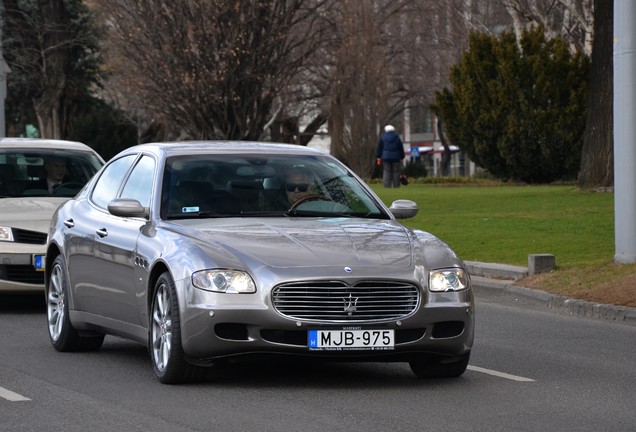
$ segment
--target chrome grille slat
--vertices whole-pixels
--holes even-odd
[[[414,311],[419,303],[419,289],[413,284],[391,281],[364,281],[351,285],[338,281],[311,281],[307,282],[291,283],[276,286],[272,292],[272,298],[275,309],[280,313],[286,316],[297,319],[327,320],[334,321],[365,321],[401,318],[410,314]]]

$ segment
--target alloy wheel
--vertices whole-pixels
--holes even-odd
[[[152,356],[157,369],[160,371],[164,371],[168,364],[171,350],[172,336],[171,301],[168,288],[165,284],[161,284],[156,291],[152,314],[152,328],[151,332],[152,344]]]
[[[64,277],[63,270],[59,264],[56,264],[53,268],[50,276],[50,280],[48,285],[47,300],[47,309],[48,327],[50,336],[53,341],[58,341],[63,330],[63,326],[65,315],[65,306]]]

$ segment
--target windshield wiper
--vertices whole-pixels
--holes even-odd
[[[286,211],[282,211],[278,210],[280,211],[241,211],[239,216],[256,217],[279,217],[286,216]]]
[[[325,211],[307,210],[292,209],[285,212],[284,214],[287,216],[294,216],[315,217],[353,217],[350,213],[326,212]]]

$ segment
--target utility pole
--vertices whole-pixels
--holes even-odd
[[[614,88],[613,92],[614,144],[615,253],[614,262],[627,264],[636,263],[636,77],[636,3],[632,0],[614,0],[614,37],[613,66]]]

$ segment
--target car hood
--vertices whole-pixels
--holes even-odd
[[[257,221],[246,219],[237,223],[217,222],[210,226],[198,226],[188,221],[183,224],[197,230],[199,240],[205,243],[211,243],[221,247],[236,257],[249,256],[271,267],[326,266],[379,266],[408,267],[412,265],[412,244],[409,231],[396,222],[343,218],[328,218],[326,219],[315,219],[261,220]]]
[[[52,217],[56,209],[69,198],[45,197],[22,197],[20,198],[4,198],[0,199],[0,224],[6,226],[28,230],[42,232],[48,232]]]

